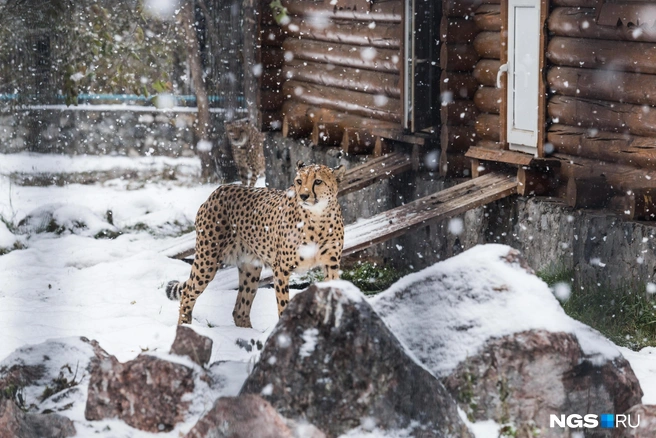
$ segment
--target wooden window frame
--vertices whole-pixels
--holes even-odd
[[[547,66],[546,61],[547,33],[547,22],[549,10],[549,0],[540,0],[540,16],[539,21],[540,37],[538,53],[540,57],[538,69],[539,73],[538,78],[538,130],[536,150],[536,158],[543,158],[546,156],[545,149],[547,130],[546,121],[547,101],[546,70]],[[508,73],[502,75],[500,71],[499,80],[501,87],[500,118],[500,142],[505,150],[509,150],[508,133]],[[508,53],[509,5],[508,0],[501,0],[501,14],[502,18],[501,41],[502,51],[501,49],[500,64],[503,66],[508,64]]]

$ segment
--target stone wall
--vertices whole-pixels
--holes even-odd
[[[558,200],[547,198],[530,198],[514,196],[472,210],[457,218],[436,223],[374,247],[366,254],[378,257],[391,264],[419,269],[457,254],[478,244],[489,243],[507,244],[522,251],[532,267],[537,271],[556,273],[571,272],[577,287],[599,284],[612,289],[624,286],[643,288],[647,282],[656,282],[656,229],[652,224],[623,220],[610,212],[595,210],[573,210]],[[410,172],[392,179],[380,182],[340,199],[346,223],[368,217],[438,191],[446,186],[445,181],[424,169],[417,173]],[[269,139],[266,150],[267,160],[267,182],[273,187],[286,187],[291,186],[296,160],[333,166],[344,164],[349,167],[359,164],[363,159],[356,157],[341,157],[337,148],[317,148],[273,134]]]
[[[105,106],[97,110],[84,109],[80,107],[68,107],[21,110],[9,113],[0,113],[0,153],[11,153],[24,151],[48,153],[62,153],[70,155],[89,154],[111,154],[137,156],[149,155],[188,156],[194,155],[192,126],[196,114],[185,109],[169,111],[148,110],[143,108],[131,109],[117,109]],[[213,113],[213,135],[218,139],[223,137],[222,115]]]

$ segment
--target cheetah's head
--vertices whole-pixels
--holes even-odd
[[[249,138],[248,129],[249,122],[246,118],[241,120],[236,120],[225,124],[226,133],[229,139],[231,145],[240,147],[244,145],[248,142]]]
[[[330,200],[336,199],[338,191],[338,184],[342,179],[345,173],[345,166],[340,166],[334,169],[321,165],[311,165],[305,166],[300,160],[297,164],[297,173],[295,178],[294,189],[295,196],[298,203],[301,207],[316,213],[321,213],[328,204]]]

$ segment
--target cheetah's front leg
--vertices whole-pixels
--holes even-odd
[[[339,279],[339,272],[341,260],[342,245],[338,242],[332,244],[327,254],[328,259],[325,263],[323,267],[326,280],[334,280]]]
[[[274,269],[274,284],[276,295],[277,305],[279,318],[289,302],[289,279],[290,273],[288,269],[277,265]]]
[[[232,314],[236,326],[250,328],[252,327],[250,317],[251,308],[257,292],[262,267],[249,264],[238,265],[239,277],[239,288],[236,303]]]

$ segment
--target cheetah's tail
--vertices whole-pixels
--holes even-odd
[[[166,289],[166,293],[167,297],[171,300],[178,301],[180,300],[182,291],[184,285],[185,284],[175,280],[172,280],[167,284]]]

